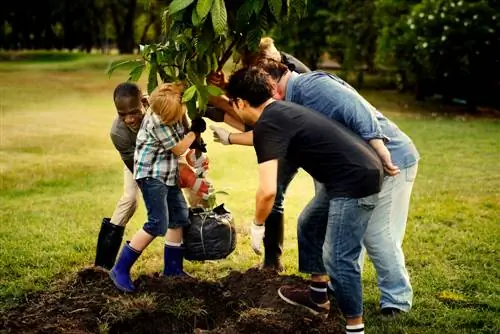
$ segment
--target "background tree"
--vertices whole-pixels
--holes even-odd
[[[272,34],[277,45],[282,50],[290,53],[305,63],[313,70],[317,69],[323,53],[329,50],[329,46],[327,42],[328,38],[334,34],[335,29],[334,20],[334,16],[330,8],[331,1],[325,0],[310,0],[305,15],[301,18],[294,21],[290,20],[283,22],[273,29]]]

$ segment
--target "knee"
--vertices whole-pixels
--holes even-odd
[[[149,234],[155,237],[161,236],[165,236],[167,229],[168,225],[166,220],[153,220],[155,221],[149,220],[143,227],[144,231],[145,231]]]
[[[136,207],[137,205],[137,198],[136,193],[130,194],[126,193],[121,197],[120,202],[121,202],[126,205],[132,207]]]

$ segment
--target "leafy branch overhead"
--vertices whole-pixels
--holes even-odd
[[[147,89],[150,94],[160,82],[184,81],[187,85],[183,98],[188,107],[188,114],[190,118],[202,115],[210,97],[223,94],[219,88],[207,85],[206,78],[209,73],[222,70],[223,66],[232,56],[236,56],[244,51],[257,49],[262,36],[280,22],[301,16],[305,11],[308,0],[172,0],[164,10],[162,18],[164,40],[153,44],[139,46],[139,55],[136,59],[112,63],[108,69],[109,76],[118,68],[133,65],[127,80],[136,82],[144,73],[147,77]]]

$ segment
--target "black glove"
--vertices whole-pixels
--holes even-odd
[[[202,119],[204,118],[199,117],[192,120],[190,131],[194,132],[197,134],[203,133],[206,129],[206,122]]]
[[[203,152],[207,153],[206,144],[201,136],[198,136],[193,142],[189,148],[192,149],[194,149]]]
[[[225,112],[212,106],[207,106],[207,108],[204,114],[204,117],[206,117],[215,122],[224,122],[224,118]]]

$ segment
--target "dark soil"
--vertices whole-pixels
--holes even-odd
[[[307,282],[297,276],[280,276],[274,273],[251,269],[246,272],[233,272],[218,282],[203,281],[187,278],[166,278],[159,275],[141,276],[136,282],[140,290],[134,294],[124,294],[115,289],[106,273],[92,269],[86,269],[79,272],[76,278],[70,283],[47,292],[30,296],[24,304],[0,313],[0,333],[94,333],[98,332],[121,333],[313,333],[343,333],[338,311],[332,304],[332,310],[327,320],[323,321],[298,308],[285,303],[277,296],[277,289],[281,286],[287,284],[306,286]]]

